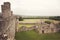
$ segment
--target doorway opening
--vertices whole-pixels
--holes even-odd
[[[42,30],[42,33],[44,33],[44,30]]]

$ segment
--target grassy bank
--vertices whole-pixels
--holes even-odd
[[[40,34],[40,35],[34,31],[28,31],[24,32],[17,32],[15,37],[16,39],[17,40],[60,40],[60,33],[56,33],[46,34]]]

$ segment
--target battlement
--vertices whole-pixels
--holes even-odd
[[[2,15],[3,18],[7,18],[7,17],[11,16],[12,12],[11,11],[11,6],[9,5],[12,5],[8,2],[4,2],[4,3],[5,4],[1,5]]]
[[[4,4],[10,4],[10,2],[4,2]]]

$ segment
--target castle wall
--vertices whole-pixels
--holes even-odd
[[[15,23],[16,19],[14,17],[11,21],[10,19],[10,23],[8,27],[10,28],[7,30],[8,37],[10,40],[14,40],[15,34]]]
[[[11,8],[10,8],[10,3],[9,2],[4,2],[4,4],[3,5],[1,5],[1,10],[2,10],[2,21],[4,22],[2,24],[5,24],[2,26],[1,35],[5,36],[4,35],[7,35],[7,39],[6,40],[14,40],[14,37],[15,37],[15,22],[16,22],[16,19],[15,16],[12,14]],[[2,40],[5,40],[5,39],[2,39]],[[0,39],[1,39],[1,38]]]

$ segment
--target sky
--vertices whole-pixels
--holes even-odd
[[[5,2],[10,2],[11,4],[11,10],[12,10],[14,14],[19,15],[32,16],[60,16],[60,0],[0,0],[0,5],[4,4],[2,3]],[[0,7],[0,13],[1,11],[1,6]]]

